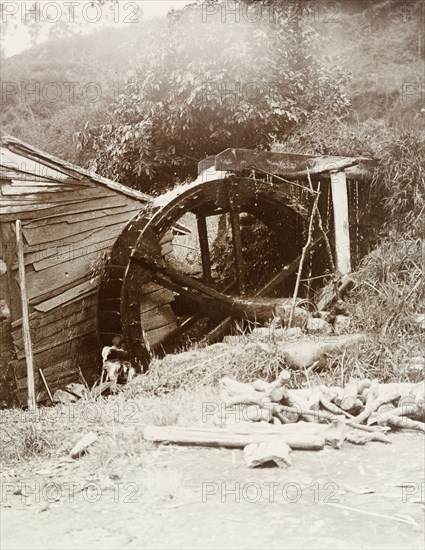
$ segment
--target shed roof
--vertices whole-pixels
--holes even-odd
[[[72,184],[72,180],[80,181],[84,179],[98,184],[142,202],[149,202],[153,199],[146,194],[128,187],[63,160],[55,156],[40,150],[8,134],[1,134],[0,139],[0,180],[4,179],[8,180],[15,179],[22,181],[36,181],[40,184],[58,182]]]

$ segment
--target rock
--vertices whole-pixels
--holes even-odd
[[[287,363],[291,366],[297,368],[307,368],[317,361],[323,361],[328,353],[342,352],[344,348],[366,341],[366,336],[362,334],[354,334],[350,335],[333,335],[322,338],[321,341],[310,340],[306,338],[294,343],[285,344],[279,347],[284,356]]]
[[[332,323],[334,319],[334,316],[331,315],[329,311],[318,311],[316,317],[317,317],[324,320],[329,323]]]
[[[269,463],[273,463],[279,467],[284,467],[291,466],[292,462],[289,455],[291,448],[286,443],[281,441],[279,437],[276,437],[276,439],[248,445],[244,448],[244,460],[248,467],[253,468]]]
[[[293,311],[292,324],[291,328],[296,327],[304,327],[311,315],[309,312],[299,307],[295,307]],[[282,319],[285,326],[289,323],[291,306],[290,308],[286,305],[281,307],[276,307],[276,314]]]
[[[74,403],[76,402],[78,398],[76,396],[69,393],[65,391],[59,389],[54,392],[53,397],[54,402],[59,403],[65,404]]]
[[[333,325],[334,331],[337,334],[347,334],[351,324],[351,317],[350,317],[343,315],[337,315],[335,318]]]
[[[306,331],[312,334],[332,334],[333,330],[332,326],[325,320],[320,318],[309,318],[306,325]]]
[[[82,384],[76,383],[71,383],[66,386],[67,391],[79,398],[84,398],[88,397],[89,393],[89,392],[86,387]]]
[[[89,432],[84,436],[80,439],[70,452],[70,457],[74,459],[80,458],[94,442],[98,439],[97,435],[93,432]]]

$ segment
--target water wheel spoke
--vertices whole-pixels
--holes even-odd
[[[143,258],[133,258],[138,262],[142,263],[144,267],[148,269],[152,272],[154,277],[163,280],[168,279],[180,289],[184,287],[188,287],[225,305],[231,308],[234,306],[234,300],[230,297],[198,280],[192,277],[182,273],[168,266],[164,267],[153,264]]]
[[[301,255],[299,255],[293,261],[286,265],[265,284],[255,295],[259,297],[267,296],[275,290],[292,274],[296,271],[299,265],[301,259]],[[323,234],[310,244],[310,245],[306,251],[310,251],[316,247],[323,239]]]
[[[301,256],[297,256],[291,263],[286,265],[265,284],[259,291],[255,293],[255,297],[264,297],[271,293],[288,277],[295,272],[300,262]],[[202,343],[204,345],[213,343],[219,340],[228,331],[234,320],[234,316],[229,316],[225,318],[203,338]],[[323,240],[323,236],[320,236],[311,244],[308,250],[312,250]]]
[[[203,280],[206,284],[210,285],[212,284],[211,263],[210,251],[209,247],[208,236],[207,224],[205,215],[201,213],[197,215],[197,221],[198,235],[201,254],[202,269],[203,275]]]
[[[229,187],[229,203],[230,209],[229,214],[232,233],[233,252],[235,264],[238,293],[243,297],[246,293],[246,268],[243,255],[241,230],[240,223],[240,208],[238,190],[234,184]]]
[[[206,345],[214,343],[220,340],[228,331],[232,324],[234,320],[234,316],[229,316],[222,319],[217,326],[205,335],[201,341],[201,345]]]

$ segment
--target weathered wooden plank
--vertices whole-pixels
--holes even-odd
[[[67,290],[56,296],[38,304],[34,306],[34,309],[38,311],[45,312],[49,311],[64,304],[82,296],[91,293],[95,293],[97,289],[95,285],[89,281],[85,281]]]
[[[82,202],[80,207],[74,207],[71,211],[59,212],[55,215],[51,215],[28,222],[25,225],[26,228],[35,228],[58,223],[78,223],[100,217],[128,212],[140,211],[140,204],[130,200],[125,197],[116,196],[112,198],[105,198],[94,201],[86,202]]]
[[[157,309],[159,307],[161,307],[174,301],[174,296],[173,292],[163,288],[160,291],[152,292],[139,298],[140,310],[146,312]]]
[[[115,242],[122,230],[122,223],[115,225],[86,232],[49,243],[44,243],[32,246],[29,245],[25,247],[25,265],[33,264],[35,270],[39,270],[38,262],[53,258],[55,256],[61,256],[63,260],[52,263],[60,263],[76,257],[81,249],[91,252],[90,247],[111,239]],[[16,269],[16,263],[12,265],[12,269]]]
[[[250,427],[249,422],[247,427],[236,425],[236,429],[228,428],[197,428],[183,428],[179,426],[145,426],[143,433],[144,440],[155,442],[164,442],[191,445],[199,445],[211,447],[243,448],[252,443],[273,441],[286,442],[292,449],[309,450],[322,450],[325,445],[325,438],[318,430],[312,431],[309,427],[307,431],[302,429],[291,424],[281,425],[277,431],[253,431]]]
[[[58,235],[63,238],[78,234],[92,230],[122,223],[124,225],[130,221],[131,217],[127,211],[123,213],[89,219],[80,223],[68,223],[66,222],[56,223],[43,227],[30,228],[26,226],[24,232],[27,242],[31,245],[35,245],[45,243],[49,243],[53,240],[57,239]]]
[[[3,184],[1,190],[3,197],[10,197],[19,196],[23,200],[28,200],[27,197],[30,196],[38,196],[38,194],[57,193],[70,192],[75,193],[77,189],[70,186],[49,184],[51,186],[36,186],[26,184],[25,186],[12,185],[8,184]],[[86,189],[83,187],[78,187],[80,191]]]
[[[110,249],[116,240],[115,236],[111,239],[100,240],[99,238],[95,239],[88,243],[84,242],[83,246],[79,248],[72,246],[63,247],[58,253],[48,258],[33,262],[33,266],[36,271],[41,271],[70,261],[74,261],[80,258],[85,257],[93,253],[101,253],[106,249]]]
[[[101,358],[99,350],[93,350],[87,353],[79,355],[79,357],[67,358],[60,362],[50,367],[45,368],[41,367],[49,385],[50,389],[57,389],[59,380],[63,389],[64,380],[70,378],[74,381],[78,380],[79,368],[83,371],[101,366]],[[26,377],[17,378],[17,386],[18,390],[26,386]],[[37,369],[35,376],[36,385],[39,388],[42,382]]]
[[[117,195],[114,197],[91,199],[83,202],[77,205],[72,206],[66,205],[56,207],[40,214],[36,219],[26,223],[26,227],[30,224],[32,226],[42,225],[51,219],[57,218],[63,214],[64,218],[62,221],[66,221],[66,219],[72,219],[80,214],[96,212],[103,210],[107,211],[110,209],[127,207],[131,211],[139,210],[141,206],[140,202],[134,200],[129,198]]]
[[[58,185],[57,180],[53,180],[49,178],[45,178],[41,176],[19,172],[11,168],[7,168],[0,166],[0,179],[8,182],[9,183],[14,182],[14,183],[18,182],[20,185],[24,185],[28,184],[28,182],[36,184],[38,183],[42,184],[46,184]],[[1,188],[1,181],[0,186]]]
[[[30,300],[33,300],[59,288],[68,281],[71,283],[90,275],[93,264],[101,257],[102,249],[93,253],[87,254],[84,259],[84,262],[71,260],[67,262],[45,269],[41,272],[31,271],[27,270],[27,277],[28,293]],[[107,246],[104,250],[108,250]]]
[[[85,329],[79,325],[85,324],[88,327],[96,326],[97,320],[97,312],[94,305],[91,310],[85,309],[53,323],[34,328],[31,324],[31,332],[34,349],[43,347],[47,341],[52,341],[52,337],[56,340],[66,340],[71,331],[78,327],[79,332]],[[19,329],[13,332],[14,345],[17,351],[23,351],[23,342],[21,330]]]
[[[7,207],[9,205],[12,207],[21,205],[26,206],[33,204],[42,204],[46,202],[53,204],[59,203],[60,204],[82,202],[89,199],[111,197],[116,196],[113,191],[102,187],[97,188],[77,189],[73,189],[69,191],[62,191],[57,193],[39,192],[41,193],[10,195],[3,195],[2,204]]]
[[[40,178],[36,176],[28,176],[24,175],[21,177],[20,175],[18,178],[14,177],[10,180],[13,187],[22,187],[26,189],[29,187],[35,187],[36,192],[45,187],[48,190],[57,188],[60,191],[67,187],[70,189],[74,190],[78,188],[83,189],[96,187],[95,183],[88,181],[79,181],[71,185],[69,185],[68,181],[64,184],[46,179]]]
[[[93,294],[64,305],[59,309],[52,310],[45,313],[36,311],[30,315],[31,328],[37,329],[50,324],[55,324],[59,321],[78,312],[84,313],[87,309],[88,314],[91,310],[95,311],[97,304],[97,298],[95,294]],[[14,332],[18,330],[22,324],[22,320],[18,319],[11,324]]]
[[[157,284],[153,282],[149,282],[149,283],[144,284],[142,288],[141,287],[141,292],[144,296],[152,293],[155,292],[167,290],[167,292],[170,298],[170,301],[173,301],[174,296],[172,292]]]
[[[53,168],[40,163],[39,159],[30,159],[31,153],[28,151],[24,156],[21,151],[17,151],[13,144],[9,144],[7,148],[3,146],[0,149],[0,164],[10,170],[15,170],[50,178],[58,181],[62,181],[68,178],[71,174],[65,173],[57,167]],[[75,174],[75,177],[79,178],[80,174]]]
[[[38,352],[34,354],[34,363],[36,369],[41,368],[45,371],[48,369],[57,369],[59,364],[66,359],[71,359],[76,360],[79,355],[92,351],[99,350],[98,336],[96,330],[89,333],[77,335],[66,342],[61,342],[55,346]],[[17,380],[26,376],[26,372],[25,359],[21,358],[16,361],[15,368],[15,376]]]
[[[372,169],[376,163],[373,159],[360,157],[324,156],[320,156],[260,151],[235,148],[229,148],[224,151],[215,157],[215,169],[219,171],[227,171],[238,172],[255,169],[271,174],[276,174],[289,177],[307,177],[307,172],[313,175],[327,173],[331,171],[361,165],[359,172],[363,176],[366,168]],[[355,176],[356,172],[356,168],[351,168],[350,171],[351,176]]]
[[[11,222],[0,223],[2,238],[2,257],[6,262],[8,269],[7,273],[9,297],[9,305],[11,312],[11,316],[10,320],[13,322],[16,318],[22,318],[22,306],[20,296],[20,290],[19,285],[11,269],[11,264],[17,260],[17,252],[16,239],[15,224]]]
[[[148,341],[151,346],[155,346],[164,340],[177,328],[177,324],[175,322],[166,326],[146,332],[146,337]]]
[[[23,219],[38,217],[36,211],[40,211],[50,209],[54,209],[56,205],[52,203],[47,202],[43,204],[32,204],[24,205],[22,204],[13,206],[5,205],[2,198],[0,202],[0,214],[2,218],[2,221],[11,221],[16,220],[17,214]]]
[[[348,193],[345,172],[331,172],[331,185],[333,206],[335,245],[337,269],[341,275],[345,275],[351,272],[350,236],[349,229]]]
[[[58,332],[51,337],[45,337],[41,334],[39,341],[33,345],[33,351],[34,355],[40,354],[53,348],[58,345],[67,345],[72,340],[80,336],[97,330],[97,319],[94,315],[93,317],[84,319],[83,321],[69,325]],[[16,359],[21,359],[25,357],[25,353],[23,352],[22,347],[19,347],[20,339],[15,343]],[[45,328],[44,326],[42,333]]]
[[[36,401],[34,375],[34,363],[33,358],[34,356],[30,329],[29,314],[29,307],[26,280],[26,274],[24,260],[22,225],[21,220],[16,220],[16,231],[18,262],[18,275],[21,294],[22,312],[22,329],[24,349],[22,356],[25,361],[26,367],[27,385],[28,393],[27,400],[28,408],[31,412],[36,410]]]
[[[12,207],[2,208],[0,200],[0,212],[3,222],[12,221],[16,220],[16,214],[19,213],[20,219],[33,221],[35,219],[39,220],[51,217],[55,217],[60,213],[65,213],[71,216],[75,211],[80,212],[89,211],[103,208],[106,201],[116,201],[118,196],[114,197],[111,197],[107,199],[89,200],[83,203],[79,202],[68,203],[64,205],[53,204],[47,203],[43,205],[39,205],[24,207]],[[135,207],[132,215],[134,215],[138,209]],[[137,204],[135,200],[133,204]]]
[[[175,323],[175,316],[170,306],[166,305],[155,310],[147,311],[141,310],[140,321],[143,329],[147,332]]]

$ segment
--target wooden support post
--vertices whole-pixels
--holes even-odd
[[[22,333],[25,352],[27,370],[28,408],[32,411],[36,411],[36,401],[34,375],[34,371],[32,345],[30,331],[28,298],[27,293],[24,254],[24,249],[21,220],[16,220],[16,236],[17,244],[18,266],[20,288],[22,307]]]
[[[345,275],[351,272],[350,236],[349,231],[348,198],[346,178],[345,172],[341,171],[337,172],[333,171],[331,174],[331,185],[333,205],[335,233],[336,265],[337,269],[341,275]]]
[[[210,285],[212,284],[211,263],[209,246],[208,237],[208,233],[206,220],[206,216],[203,214],[197,214],[197,220],[198,234],[200,247],[202,264],[203,274],[203,280],[206,284]]]

